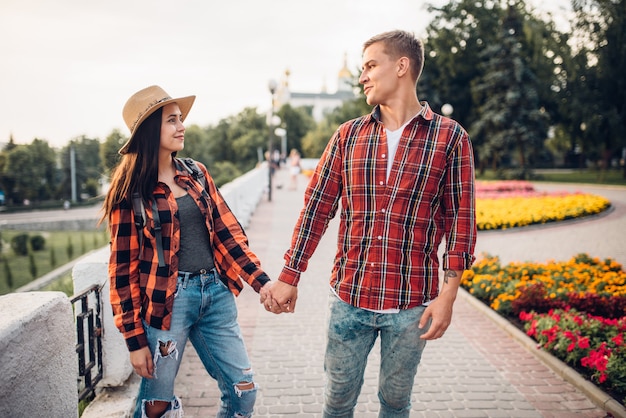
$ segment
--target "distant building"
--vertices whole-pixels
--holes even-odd
[[[355,89],[353,85],[354,76],[347,67],[347,56],[344,55],[344,63],[338,74],[337,92],[331,93],[327,93],[325,84],[319,93],[306,92],[299,92],[291,91],[289,84],[290,71],[286,70],[277,90],[275,107],[278,108],[287,103],[294,107],[308,106],[312,107],[312,115],[317,122],[323,119],[325,113],[332,110],[337,107],[341,106],[346,100],[352,100],[356,98]]]

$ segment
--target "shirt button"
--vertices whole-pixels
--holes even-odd
[[[384,209],[383,207],[381,210],[382,213],[385,213],[386,211],[385,207]]]
[[[382,156],[382,158],[386,158],[386,154],[383,153]]]
[[[375,265],[375,263],[371,263],[371,267],[374,267]]]
[[[381,186],[385,184],[383,183],[385,182],[381,181],[379,183]]]
[[[378,240],[382,240],[382,236],[378,236],[378,238],[377,236]]]

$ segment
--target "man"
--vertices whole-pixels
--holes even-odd
[[[352,417],[361,388],[368,355],[377,337],[381,338],[381,359],[379,383],[380,417],[409,417],[413,381],[426,341],[441,338],[451,322],[452,310],[463,271],[471,267],[476,236],[473,156],[469,136],[457,122],[434,113],[427,103],[418,100],[415,88],[423,67],[424,54],[422,42],[403,30],[378,34],[364,44],[362,73],[359,79],[369,104],[375,106],[371,114],[343,123],[329,141],[305,193],[305,205],[295,227],[290,248],[285,255],[286,264],[271,290],[272,296],[264,301],[266,309],[276,313],[295,311],[300,273],[304,271],[330,220],[341,206],[338,246],[330,281],[330,311],[325,366],[327,380],[323,417]],[[441,284],[438,278],[439,262],[437,251],[444,234],[446,243],[442,266],[445,273]]]

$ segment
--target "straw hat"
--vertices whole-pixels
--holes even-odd
[[[158,109],[170,103],[177,103],[181,111],[183,120],[185,119],[193,104],[196,96],[190,96],[179,98],[171,98],[161,87],[154,85],[141,90],[136,93],[128,99],[123,109],[123,117],[126,124],[130,131],[131,135],[128,140],[119,151],[120,154],[126,154],[132,142],[137,127],[149,116]]]

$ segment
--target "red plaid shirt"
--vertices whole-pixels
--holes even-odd
[[[297,284],[330,221],[341,206],[337,253],[331,275],[330,284],[341,299],[357,307],[376,310],[414,308],[438,296],[438,248],[445,234],[446,245],[443,261],[443,269],[463,270],[471,268],[476,237],[473,154],[469,136],[457,122],[434,113],[424,101],[422,111],[404,128],[388,180],[386,174],[388,154],[385,129],[381,121],[378,106],[370,114],[342,124],[330,140],[305,192],[305,204],[296,225],[289,250],[285,254],[286,263],[279,280],[293,285]]]
[[[139,253],[138,231],[135,224],[131,202],[126,200],[114,208],[110,216],[111,248],[109,268],[110,296],[115,324],[123,335],[131,352],[147,345],[142,319],[150,326],[159,329],[169,329],[178,275],[178,252],[180,248],[180,225],[177,213],[178,209],[175,198],[167,185],[159,182],[153,193],[160,216],[165,266],[159,267],[152,208],[149,204],[146,208],[146,221],[143,231],[144,236],[143,251]],[[210,199],[202,197],[202,185],[183,168],[177,165],[175,180],[194,200],[205,218],[210,237],[216,267],[232,292],[237,296],[242,289],[244,280],[258,292],[269,279],[262,269],[256,256],[248,247],[248,241],[244,231],[220,194],[204,165],[198,163],[206,178],[206,189]]]

